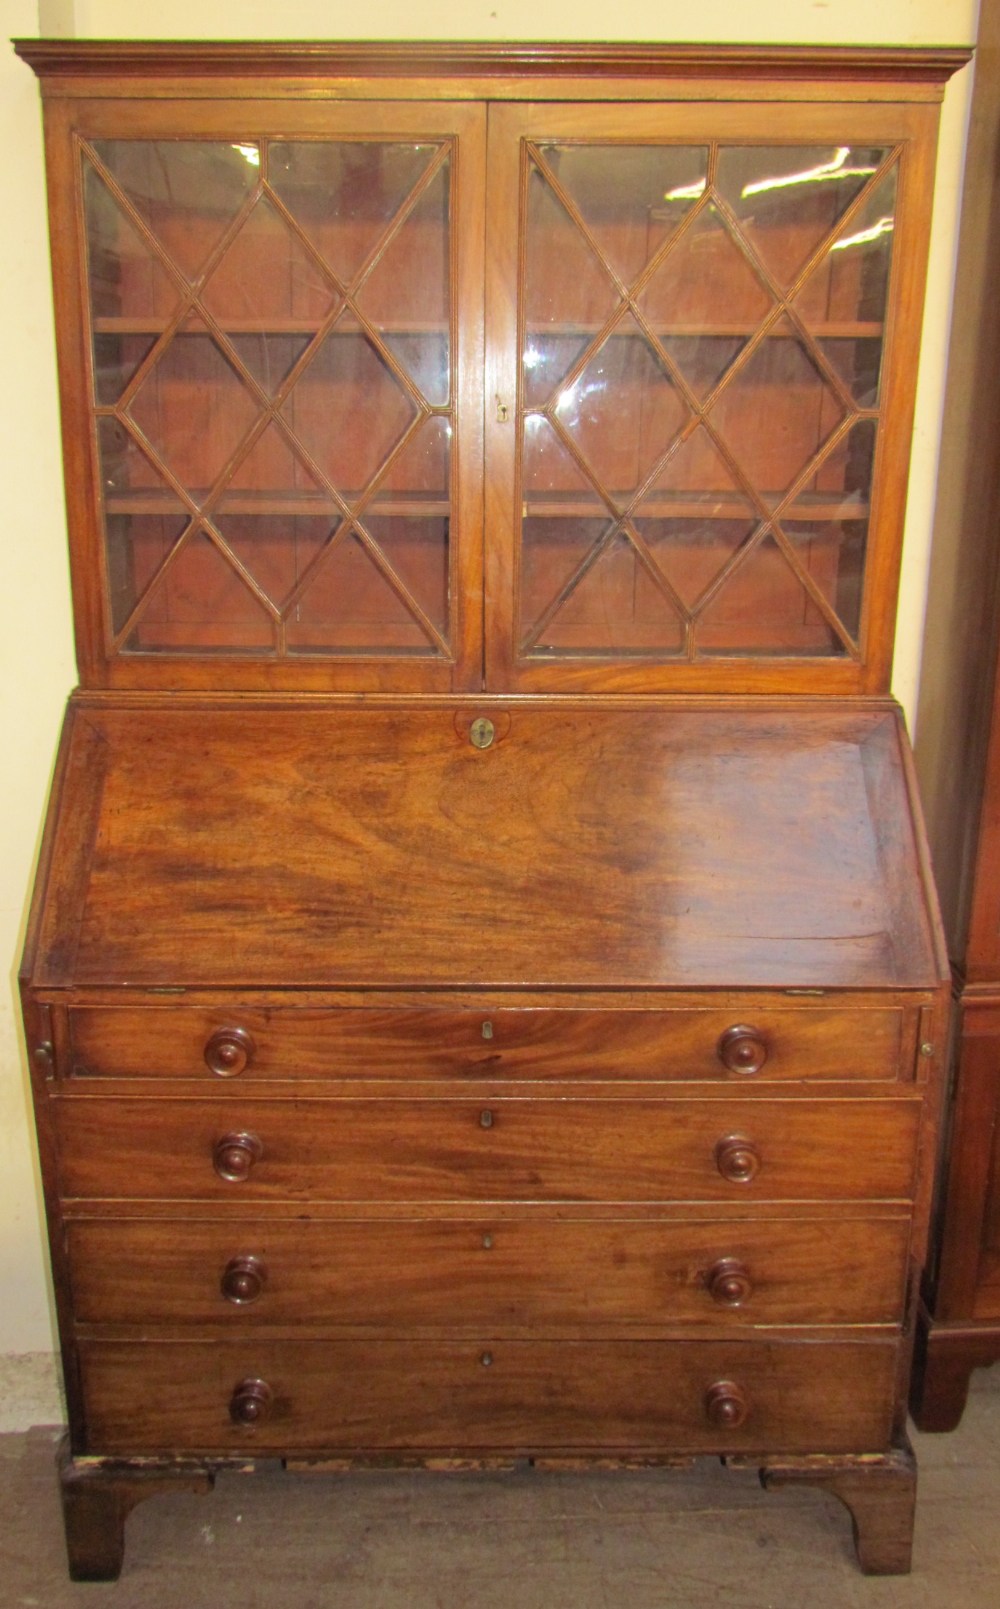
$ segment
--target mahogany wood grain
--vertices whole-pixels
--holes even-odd
[[[781,1006],[749,996],[725,1008],[616,1010],[540,1007],[517,1009],[487,1002],[462,1009],[416,1007],[311,1009],[294,1006],[269,1010],[239,1002],[224,1010],[185,1004],[157,1008],[79,1007],[71,1012],[68,1069],[74,1079],[135,1078],[166,1082],[176,1078],[231,1079],[243,1089],[258,1081],[370,1076],[393,1079],[451,1076],[550,1079],[584,1072],[588,1078],[697,1079],[725,1082],[741,1089],[784,1080],[877,1081],[911,1077],[903,1048],[904,1012],[900,1007],[857,1006],[853,996]],[[244,1037],[254,1045],[241,1066],[221,1064],[219,1051]],[[746,1017],[752,1017],[753,1038],[748,1042]]]
[[[866,85],[897,84],[900,97],[913,95],[920,85],[942,85],[971,55],[964,47],[862,47],[818,45],[688,44],[580,42],[500,43],[408,41],[404,42],[179,42],[151,44],[147,41],[66,40],[23,38],[14,41],[16,51],[44,80],[67,74],[78,78],[106,75],[122,86],[135,76],[157,75],[217,78],[231,74],[245,79],[348,76],[363,85],[387,74],[396,77],[417,73],[426,81],[492,75],[523,82],[534,76],[585,74],[654,78],[717,77],[736,86],[733,93],[746,94],[746,80],[800,81],[821,98],[828,78]]]
[[[887,1403],[896,1353],[895,1343],[669,1342],[501,1341],[486,1335],[480,1340],[441,1342],[413,1340],[140,1343],[88,1342],[81,1346],[91,1452],[127,1454],[139,1446],[154,1453],[181,1443],[201,1454],[243,1452],[248,1458],[279,1449],[301,1451],[496,1449],[524,1453],[579,1449],[719,1453],[775,1447],[804,1452],[819,1442],[833,1452],[884,1448],[890,1431]],[[725,1379],[754,1381],[752,1409],[741,1426],[719,1429],[707,1416],[704,1397],[714,1383]],[[268,1415],[256,1426],[234,1425],[228,1411],[234,1390],[246,1378],[263,1379],[273,1395]]]
[[[65,1226],[73,1273],[73,1307],[76,1323],[93,1327],[217,1326],[232,1336],[276,1324],[322,1326],[327,1333],[392,1331],[508,1335],[543,1333],[661,1334],[673,1326],[694,1324],[708,1332],[768,1325],[893,1324],[905,1283],[908,1225],[905,1216],[721,1219],[677,1223],[629,1217],[539,1220],[490,1218],[485,1208],[477,1217],[438,1222],[409,1217],[285,1222],[245,1216],[219,1223],[190,1218],[165,1224],[131,1217],[119,1221],[73,1220]]]
[[[881,1457],[846,1464],[826,1455],[796,1461],[769,1462],[760,1472],[765,1488],[801,1485],[815,1485],[836,1495],[851,1514],[855,1545],[863,1573],[873,1575],[906,1574],[910,1571],[916,1496],[916,1464],[910,1444],[904,1440]]]
[[[177,1458],[164,1465],[149,1460],[145,1467],[122,1467],[73,1460],[66,1439],[59,1447],[58,1465],[69,1573],[73,1581],[102,1581],[118,1579],[124,1559],[125,1522],[132,1509],[141,1501],[160,1494],[180,1490],[207,1493],[214,1486],[214,1472]]]
[[[697,1100],[595,1100],[553,1095],[445,1101],[407,1099],[268,1102],[249,1098],[237,1107],[210,1099],[194,1101],[77,1100],[56,1102],[61,1188],[68,1199],[229,1201],[237,1193],[249,1212],[261,1204],[291,1201],[655,1201],[908,1200],[912,1197],[921,1105],[919,1098],[783,1101],[763,1097],[712,1103]],[[752,1177],[727,1177],[718,1162],[718,1149],[734,1132],[747,1139],[759,1161]],[[245,1152],[258,1142],[261,1154],[238,1180],[219,1176],[213,1161],[219,1143],[236,1144],[246,1130]]]
[[[39,986],[98,985],[127,977],[131,985],[437,985],[595,987],[913,987],[940,986],[932,920],[924,906],[914,806],[899,755],[904,738],[893,716],[835,705],[826,713],[730,708],[581,711],[492,701],[483,705],[507,730],[488,750],[474,749],[464,708],[277,709],[261,704],[203,719],[182,709],[93,708],[77,716],[69,742],[76,784],[56,839],[34,980]],[[102,784],[74,760],[80,744],[96,744],[108,755]],[[77,889],[72,949],[60,911],[66,888]],[[97,818],[93,843],[79,844],[74,826],[82,811]]]

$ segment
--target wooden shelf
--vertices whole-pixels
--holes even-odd
[[[224,495],[223,505],[214,507],[209,517],[220,521],[233,516],[272,517],[276,516],[341,518],[341,509],[332,499],[314,495],[290,493],[258,494],[249,492]],[[181,503],[167,493],[138,491],[105,498],[105,510],[108,515],[125,515],[154,517],[188,513]],[[431,516],[446,517],[452,512],[448,500],[435,497],[425,499],[415,495],[375,499],[365,507],[361,518],[395,516]],[[351,492],[343,494],[347,503],[356,501],[360,493]]]
[[[756,333],[763,319],[752,320],[694,322],[686,321],[663,323],[649,321],[656,335],[662,338],[717,339],[749,338]],[[821,323],[807,323],[810,335],[819,339],[881,339],[885,328],[881,321],[832,320]],[[530,323],[524,329],[529,338],[551,337],[564,338],[593,336],[605,327],[603,323],[546,323],[542,324]],[[643,335],[637,324],[617,328],[612,333],[613,338],[631,339]],[[798,335],[794,329],[788,333],[775,332],[767,339],[788,339]]]
[[[318,318],[276,317],[265,318],[216,318],[216,322],[226,335],[314,336],[324,322]],[[651,323],[651,327],[660,338],[715,339],[749,338],[758,330],[761,320],[714,321],[706,322]],[[170,320],[153,316],[99,315],[93,319],[94,334],[159,335],[168,327]],[[810,334],[816,339],[881,339],[885,330],[881,321],[834,320],[808,326]],[[559,338],[592,337],[605,327],[601,322],[528,324],[525,334],[531,338]],[[450,332],[447,325],[416,320],[373,321],[373,326],[383,335],[447,336]],[[612,338],[631,339],[643,335],[637,325],[614,329]],[[329,334],[346,336],[364,333],[356,326],[342,328],[336,323]],[[776,333],[768,339],[786,339],[792,336]],[[201,330],[184,332],[183,324],[177,333],[202,334]]]
[[[725,494],[711,502],[696,493],[646,498],[632,517],[639,520],[652,519],[730,520],[758,524],[760,517],[747,501]],[[869,501],[853,497],[838,497],[834,494],[812,494],[800,497],[780,515],[781,522],[826,520],[833,521],[866,519],[871,511]],[[544,497],[526,499],[522,505],[522,518],[579,519],[612,519],[609,510],[596,496],[590,501],[572,493],[565,500],[551,494]],[[774,494],[774,502],[778,501],[780,494]]]
[[[316,336],[323,323],[324,319],[276,316],[265,318],[214,318],[216,322],[226,335],[296,336]],[[93,334],[138,335],[156,336],[163,333],[172,320],[142,315],[98,315],[93,320]],[[381,335],[403,335],[447,337],[450,333],[450,326],[437,322],[406,320],[379,321],[372,318],[372,325]],[[353,323],[347,328],[337,323],[329,334],[344,336],[364,334],[362,327]],[[185,330],[183,323],[175,333],[179,335],[201,335],[208,329]],[[191,316],[201,319],[202,314],[194,308]]]

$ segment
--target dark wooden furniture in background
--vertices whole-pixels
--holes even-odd
[[[908,1569],[916,1476],[904,1432],[916,1288],[925,1255],[948,1007],[948,976],[901,717],[887,692],[941,85],[965,53],[606,47],[18,46],[42,77],[81,683],[67,715],[22,974],[71,1419],[61,1476],[72,1574],[116,1574],[128,1508],[150,1492],[276,1455],[295,1468],[366,1462],[675,1461],[707,1452],[756,1464],[767,1481],[826,1484],[851,1508],[866,1570]]]
[[[981,792],[970,785],[969,809],[982,808],[972,868],[972,903],[964,965],[959,974],[955,1085],[950,1118],[937,1243],[920,1317],[912,1408],[920,1429],[946,1431],[956,1428],[965,1407],[971,1370],[1000,1361],[1000,1116],[1000,702],[994,690],[986,769]]]
[[[1000,531],[1000,308],[1000,180],[995,159],[1000,130],[1000,3],[984,0],[980,12],[957,279],[963,290],[954,311],[916,750],[917,764],[957,995],[952,1093],[941,1193],[920,1317],[911,1411],[923,1430],[952,1430],[964,1410],[971,1370],[1000,1360],[1000,942],[1000,701],[997,697]]]

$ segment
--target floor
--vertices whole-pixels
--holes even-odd
[[[220,1477],[213,1494],[163,1496],[139,1505],[128,1521],[125,1567],[119,1584],[73,1585],[66,1577],[53,1456],[59,1432],[48,1428],[0,1436],[0,1606],[46,1609],[226,1609],[554,1609],[838,1609],[983,1609],[1000,1598],[1000,1366],[974,1376],[969,1406],[959,1430],[946,1436],[914,1436],[920,1474],[913,1575],[907,1578],[864,1578],[856,1568],[848,1514],[831,1495],[799,1489],[764,1494],[751,1472],[734,1472],[706,1459],[689,1470],[636,1474],[546,1475],[527,1473],[488,1476],[392,1474],[293,1476],[278,1470]]]

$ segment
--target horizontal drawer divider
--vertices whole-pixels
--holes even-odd
[[[590,1324],[559,1328],[530,1326],[484,1329],[459,1324],[384,1328],[311,1324],[259,1325],[253,1322],[241,1334],[229,1325],[156,1326],[76,1324],[73,1333],[80,1342],[162,1343],[237,1342],[244,1346],[287,1341],[316,1343],[371,1339],[404,1343],[409,1340],[471,1344],[502,1340],[525,1344],[536,1341],[576,1343],[597,1342],[699,1342],[740,1343],[764,1340],[809,1343],[881,1341],[899,1339],[901,1331],[899,1324],[833,1324],[829,1325],[751,1324],[730,1327],[715,1323],[608,1325]]]

